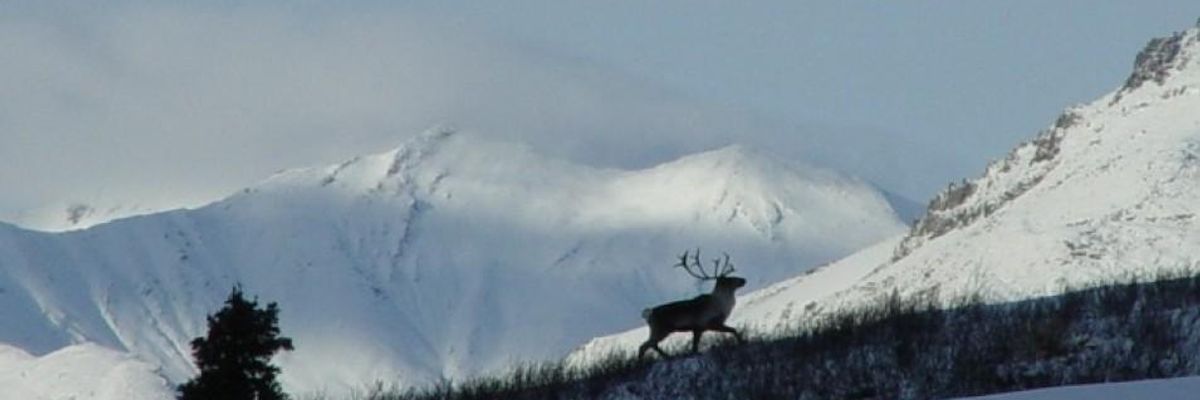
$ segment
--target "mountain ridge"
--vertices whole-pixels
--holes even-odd
[[[279,301],[281,329],[296,340],[297,351],[279,355],[285,388],[294,392],[351,390],[373,381],[416,383],[467,376],[504,367],[514,360],[556,358],[590,336],[632,323],[646,304],[693,293],[700,288],[667,267],[678,250],[697,247],[729,251],[757,287],[904,229],[884,199],[864,183],[825,172],[795,172],[786,163],[760,160],[766,155],[741,148],[722,149],[642,171],[599,170],[541,156],[527,146],[485,141],[468,134],[432,130],[392,150],[328,166],[287,170],[224,199],[200,208],[133,217],[63,233],[35,232],[6,225],[0,228],[0,286],[7,289],[0,313],[19,317],[0,321],[0,341],[40,355],[74,343],[91,343],[132,353],[157,366],[168,381],[177,383],[193,373],[187,343],[202,332],[204,315],[216,309],[235,281],[266,301]],[[828,226],[850,226],[830,233]]]

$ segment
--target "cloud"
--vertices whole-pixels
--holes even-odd
[[[760,129],[752,117],[691,99],[592,61],[527,46],[422,15],[382,7],[338,9],[290,9],[279,6],[158,6],[126,4],[107,9],[73,10],[28,6],[0,18],[0,103],[0,213],[48,202],[99,197],[188,204],[215,198],[284,168],[334,162],[353,155],[383,151],[431,125],[448,124],[481,134],[530,143],[548,153],[600,166],[641,166],[692,151],[718,146]]]

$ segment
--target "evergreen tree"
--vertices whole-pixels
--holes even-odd
[[[198,337],[191,342],[194,357],[201,374],[178,387],[179,400],[285,400],[289,398],[282,391],[276,379],[280,369],[270,363],[270,358],[279,350],[293,350],[292,339],[280,336],[278,325],[278,308],[275,302],[270,303],[263,309],[258,308],[257,299],[250,301],[245,299],[240,286],[235,286],[222,309],[207,317],[208,332],[206,337]]]

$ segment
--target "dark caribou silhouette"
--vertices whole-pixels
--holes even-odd
[[[745,279],[729,275],[735,270],[726,253],[723,258],[712,260],[713,267],[711,274],[704,269],[700,261],[700,252],[698,248],[694,254],[684,251],[675,267],[682,268],[690,275],[702,281],[714,280],[715,284],[711,293],[700,295],[692,299],[672,302],[643,310],[642,314],[650,329],[650,338],[639,347],[638,356],[640,360],[646,351],[653,349],[663,357],[668,355],[658,346],[659,342],[674,332],[692,332],[692,353],[698,352],[700,340],[704,332],[709,330],[730,333],[734,335],[740,343],[745,340],[736,329],[725,325],[725,321],[734,307],[736,300],[734,292],[746,283]]]

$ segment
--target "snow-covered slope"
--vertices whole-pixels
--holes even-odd
[[[217,309],[235,281],[266,301],[280,302],[282,331],[295,339],[296,350],[279,356],[285,388],[295,392],[329,389],[334,392],[376,381],[410,383],[461,376],[504,366],[515,360],[555,358],[595,335],[635,325],[643,306],[696,293],[694,281],[669,267],[679,251],[698,246],[711,252],[728,251],[753,288],[794,275],[905,229],[880,194],[864,183],[816,169],[781,162],[755,151],[735,146],[698,154],[642,171],[598,170],[540,156],[527,148],[444,131],[431,131],[390,152],[356,158],[338,165],[288,171],[226,199],[201,208],[134,217],[66,233],[35,232],[0,223],[0,341],[39,356],[82,341],[127,351],[161,368],[161,374],[176,383],[193,374],[187,342],[203,332],[204,315]]]
[[[157,374],[156,367],[122,352],[90,344],[71,345],[40,357],[35,357],[20,349],[0,344],[0,399],[31,400],[89,399],[94,400],[159,400],[171,398],[173,394],[165,380]]]
[[[982,177],[953,185],[930,202],[929,210],[907,235],[887,241],[825,267],[741,297],[731,322],[768,331],[820,317],[831,311],[877,300],[894,292],[906,296],[929,292],[946,301],[974,294],[993,302],[1057,293],[1066,287],[1143,276],[1153,277],[1155,270],[1200,269],[1200,27],[1152,41],[1137,57],[1134,73],[1121,88],[1091,103],[1070,108],[1035,139],[1016,148],[1007,157],[990,165]],[[574,360],[585,360],[611,350],[632,351],[647,336],[642,329],[594,340],[575,353]]]
[[[1092,103],[1069,108],[1045,131],[988,168],[982,177],[953,186],[932,200],[929,211],[895,249],[892,259],[839,298],[867,299],[895,290],[904,295],[935,290],[942,299],[975,294],[994,301],[1055,293],[1067,286],[1085,286],[1100,281],[1141,276],[1161,269],[1200,268],[1200,31],[1199,27],[1152,41],[1137,57],[1134,72],[1123,86]]]

